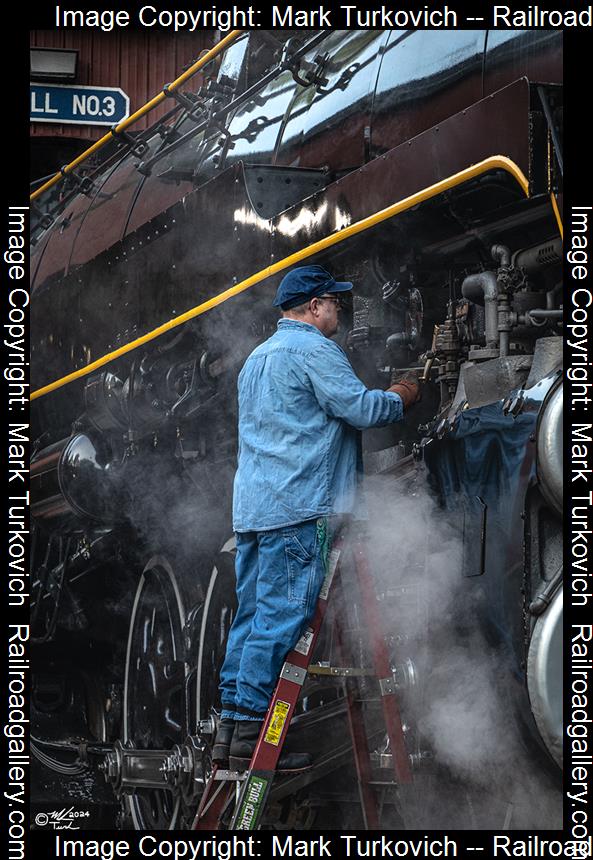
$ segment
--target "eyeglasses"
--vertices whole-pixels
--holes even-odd
[[[338,308],[342,307],[342,302],[340,298],[335,296],[327,295],[323,295],[318,297],[316,297],[320,300],[328,300],[333,302]]]

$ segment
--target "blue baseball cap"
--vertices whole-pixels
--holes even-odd
[[[273,304],[274,308],[280,306],[284,311],[305,303],[312,298],[329,293],[337,293],[352,290],[353,286],[351,282],[337,282],[332,275],[320,266],[316,265],[294,268],[286,274],[279,285]]]

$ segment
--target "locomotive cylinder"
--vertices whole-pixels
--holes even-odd
[[[31,465],[31,491],[32,497],[31,514],[37,522],[50,528],[72,533],[81,531],[86,523],[110,523],[117,508],[117,492],[110,472],[111,454],[109,447],[101,436],[93,434],[77,433],[44,449],[36,456]]]

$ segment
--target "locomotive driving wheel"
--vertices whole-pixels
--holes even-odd
[[[226,643],[235,612],[236,604],[235,579],[235,538],[231,537],[224,545],[216,558],[207,586],[200,623],[197,660],[196,689],[196,714],[198,723],[206,721],[212,716],[212,709],[219,706],[218,680],[226,650]]]
[[[183,659],[183,631],[186,613],[179,580],[169,562],[163,556],[153,556],[145,567],[137,588],[131,616],[126,656],[124,687],[123,732],[124,745],[131,746],[138,750],[160,749],[169,750],[182,743],[187,734],[184,716],[185,679],[187,674],[187,667]],[[178,818],[180,802],[163,782],[163,788],[142,788],[125,797],[125,805],[136,830],[174,829]]]

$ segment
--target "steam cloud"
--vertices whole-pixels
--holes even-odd
[[[546,829],[562,827],[561,793],[544,764],[545,754],[526,747],[520,726],[510,657],[502,648],[487,641],[479,611],[481,585],[478,578],[464,578],[461,573],[461,541],[450,515],[439,509],[423,484],[398,492],[393,478],[380,477],[369,480],[370,546],[372,568],[377,576],[377,590],[384,593],[391,614],[389,626],[396,639],[394,648],[397,665],[410,657],[417,670],[417,683],[402,695],[404,718],[409,727],[408,750],[414,752],[413,744],[429,754],[414,771],[414,785],[410,791],[401,791],[404,820],[412,827],[474,829]]]

